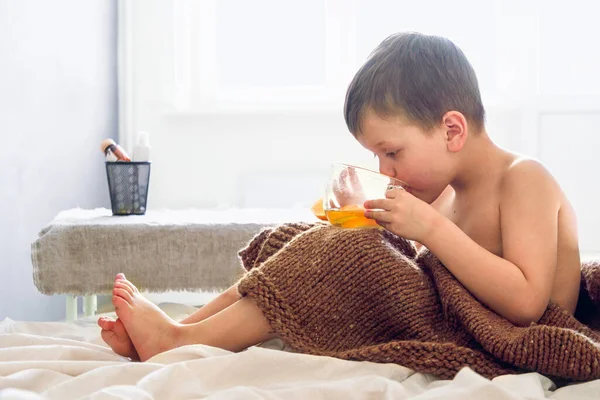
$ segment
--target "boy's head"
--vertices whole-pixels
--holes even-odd
[[[444,38],[413,33],[401,33],[390,36],[379,45],[356,74],[347,91],[344,114],[349,129],[364,148],[372,151],[378,157],[380,172],[404,181],[414,195],[431,204],[455,178],[460,168],[460,158],[469,132],[473,134],[483,130],[485,113],[481,100],[475,73],[462,51],[450,41]]]
[[[465,117],[474,132],[483,129],[485,114],[475,72],[462,51],[448,39],[416,33],[397,33],[386,38],[371,54],[369,58],[356,74],[349,86],[346,96],[344,110],[345,119],[350,132],[355,136],[360,134],[364,115],[369,109],[382,117],[398,116],[428,132],[442,121],[442,117],[449,111],[458,111]]]

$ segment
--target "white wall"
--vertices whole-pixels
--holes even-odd
[[[334,80],[328,91],[335,96],[330,104],[318,104],[319,98],[312,98],[308,105],[286,104],[279,98],[272,98],[269,106],[257,103],[238,108],[242,95],[258,96],[273,88],[252,88],[252,82],[236,86],[238,96],[222,101],[233,84],[219,68],[220,63],[236,68],[249,81],[247,68],[257,73],[261,68],[278,74],[275,81],[284,81],[276,90],[288,91],[284,80],[294,83],[303,66],[302,62],[312,65],[305,53],[315,46],[302,43],[303,36],[314,29],[308,27],[321,22],[321,16],[303,12],[302,18],[315,21],[296,21],[296,17],[289,18],[290,8],[276,6],[274,1],[257,1],[249,22],[240,22],[236,16],[243,1],[172,2],[168,0],[132,1],[124,33],[128,32],[127,62],[126,110],[122,113],[123,141],[139,130],[148,130],[151,134],[153,164],[148,207],[282,207],[307,206],[320,197],[329,165],[333,162],[359,163],[376,168],[376,162],[350,135],[343,120],[342,105],[346,87],[352,75],[372,48],[387,35],[403,27],[417,29],[419,20],[437,28],[448,23],[434,24],[427,18],[417,17],[414,3],[404,10],[403,18],[378,19],[373,15],[383,8],[399,8],[402,2],[383,0],[374,3],[315,0],[298,7],[315,13],[327,3],[334,22],[326,27],[327,38],[355,34],[356,41],[340,42],[346,49],[341,53],[333,50],[338,43],[327,43],[329,53],[335,54],[340,58],[326,59],[341,69],[326,73],[346,75],[351,67],[351,74],[341,82]],[[514,44],[516,32],[509,34],[515,18],[510,12],[492,14],[494,7],[486,4],[486,17],[498,21],[498,32],[489,30],[479,39],[469,30],[452,30],[471,51],[480,66],[487,94],[498,104],[500,97],[515,96],[529,70],[517,75],[506,71],[506,66],[526,64],[528,60],[520,57],[522,48]],[[530,152],[532,141],[513,134],[523,128],[523,113],[517,109],[488,104],[488,128],[496,142],[519,151]],[[230,29],[222,28],[212,14],[217,6],[223,6],[232,16]],[[356,6],[363,25],[352,26],[352,17],[346,14]],[[283,56],[299,62],[299,68],[279,70],[281,62],[288,67],[295,61],[280,61]],[[526,9],[519,11],[527,17],[523,25],[528,25],[537,16]],[[488,60],[476,51],[488,47],[493,60]],[[501,45],[511,49],[508,53],[498,50]],[[297,96],[288,94],[283,100],[294,100]],[[488,46],[497,33],[501,39]],[[313,42],[326,39],[309,35]],[[318,61],[322,54],[311,54]],[[258,74],[261,82],[269,78]],[[472,0],[462,7],[478,3]],[[276,32],[285,37],[277,39]],[[259,22],[267,27],[254,26]],[[365,29],[376,27],[375,32]]]
[[[273,88],[234,81],[229,67],[245,73],[248,63],[271,70],[281,56],[312,66],[313,58],[335,56],[340,75],[345,75],[349,64],[357,69],[368,53],[384,37],[396,31],[413,30],[448,36],[463,49],[477,71],[488,116],[487,129],[494,141],[501,146],[541,159],[553,172],[574,205],[578,215],[582,252],[600,256],[600,210],[595,205],[600,193],[594,159],[600,146],[598,119],[600,115],[600,53],[596,40],[600,35],[600,26],[593,20],[600,10],[598,1],[574,0],[567,4],[559,0],[497,1],[462,0],[451,4],[443,0],[416,2],[405,0],[314,0],[301,7],[313,7],[313,15],[325,4],[331,24],[325,26],[326,54],[294,58],[296,47],[301,55],[310,50],[302,46],[303,29],[321,31],[320,16],[293,13],[269,0],[254,1],[241,22],[237,16],[243,0],[189,2],[161,0],[132,1],[131,48],[130,112],[126,114],[125,137],[139,130],[150,130],[154,149],[149,207],[306,206],[320,196],[328,164],[335,161],[365,163],[370,156],[356,144],[344,125],[341,105],[345,87],[327,86],[339,101],[322,108],[318,101],[306,108],[285,107],[274,98],[270,109],[258,101],[241,108],[232,92],[258,96]],[[301,68],[294,68],[287,76],[292,84]],[[220,29],[219,21],[226,21],[231,14],[230,29]],[[329,43],[331,37],[338,40],[339,49]],[[269,80],[265,72],[256,81]],[[284,82],[277,89],[288,90]],[[280,81],[286,70],[273,80]]]
[[[75,207],[90,207],[109,206],[103,161],[99,149],[101,139],[117,135],[116,58],[116,0],[18,0],[0,0],[0,145],[2,149],[0,160],[0,319],[7,317],[18,320],[54,320],[64,318],[64,297],[41,296],[33,285],[29,246],[36,238],[38,233],[60,210]]]

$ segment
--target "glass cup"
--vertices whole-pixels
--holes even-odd
[[[389,190],[396,188],[404,189],[407,185],[400,180],[378,173],[378,172],[355,166],[343,164],[333,164],[332,170],[323,200],[323,210],[329,222],[333,225],[345,228],[380,228],[375,220],[364,217],[365,209],[363,205],[366,200],[379,199],[385,198],[385,193]]]

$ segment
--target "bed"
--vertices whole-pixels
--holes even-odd
[[[22,322],[6,319],[0,323],[0,399],[170,399],[199,398],[222,399],[525,399],[600,399],[600,380],[570,385],[557,389],[552,381],[537,373],[501,376],[491,381],[464,367],[453,380],[439,380],[430,375],[416,373],[399,365],[338,360],[333,358],[293,353],[277,340],[237,353],[202,345],[187,346],[157,355],[146,363],[136,363],[115,354],[102,342],[96,322],[97,316],[85,318],[72,322]],[[160,304],[161,308],[172,317],[179,319],[193,312],[194,308],[177,304]]]

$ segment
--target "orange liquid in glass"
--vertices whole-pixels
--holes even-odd
[[[358,205],[353,205],[349,206],[345,206],[340,209],[329,210],[325,210],[325,214],[332,225],[344,228],[381,228],[381,226],[377,224],[375,220],[367,218],[364,215],[365,209]]]

